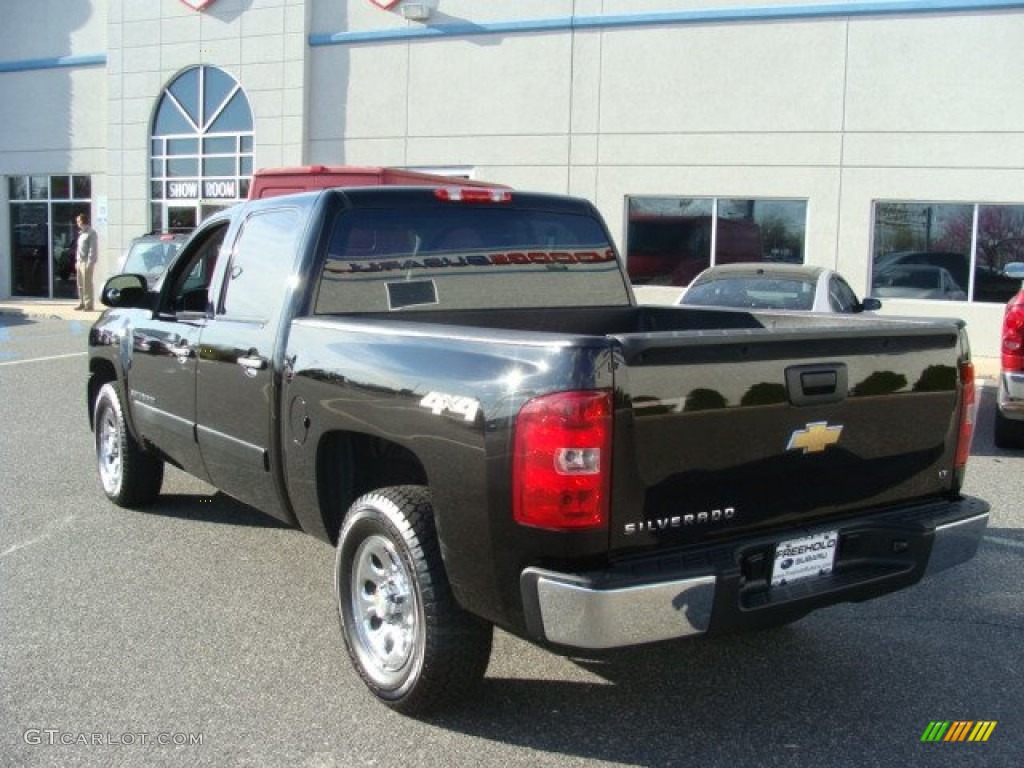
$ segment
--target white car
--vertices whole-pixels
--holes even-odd
[[[854,313],[880,309],[882,302],[871,298],[861,301],[843,277],[835,271],[824,267],[766,262],[753,262],[721,265],[708,268],[699,274],[684,291],[677,303],[690,306],[712,306],[842,313]]]

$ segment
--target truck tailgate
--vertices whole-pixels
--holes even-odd
[[[823,526],[848,514],[955,492],[954,464],[959,423],[961,338],[959,321],[944,323],[840,324],[836,326],[617,335],[624,361],[615,375],[621,403],[616,429],[610,537],[613,552],[711,541],[740,533]]]

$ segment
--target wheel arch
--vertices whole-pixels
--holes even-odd
[[[388,439],[364,433],[340,430],[322,434],[318,445],[316,460],[316,484],[322,524],[330,542],[336,545],[343,517],[353,502],[366,493],[386,487],[408,485],[430,487],[425,464],[417,454],[404,445]]]
[[[114,366],[110,361],[100,358],[92,358],[89,364],[89,377],[87,385],[87,407],[90,429],[95,429],[94,418],[94,412],[96,401],[100,391],[105,384],[117,381],[118,377]]]

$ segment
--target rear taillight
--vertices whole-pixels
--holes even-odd
[[[522,525],[557,530],[593,529],[605,526],[608,520],[612,423],[612,396],[610,391],[572,391],[543,396],[530,401],[520,410],[515,427],[513,467],[513,518]]]
[[[976,410],[975,378],[973,365],[970,361],[960,364],[960,374],[962,393],[957,447],[955,465],[958,485],[962,483],[965,469],[970,452],[974,428],[974,418]]]
[[[1017,303],[1012,304],[1007,308],[1003,324],[1001,355],[1001,361],[1002,369],[1006,371],[1024,371],[1024,294]]]
[[[479,188],[455,187],[441,187],[434,190],[434,196],[441,200],[451,202],[490,203],[505,203],[511,201],[512,195],[510,190]]]

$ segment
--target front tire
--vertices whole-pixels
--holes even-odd
[[[162,459],[144,451],[127,429],[120,397],[116,384],[112,382],[102,386],[95,403],[93,425],[98,472],[103,489],[109,499],[120,506],[132,508],[151,503],[159,494],[163,482],[164,464]]]
[[[355,501],[344,519],[338,541],[336,568],[336,592],[343,635],[350,658],[367,687],[386,705],[403,714],[416,716],[428,714],[465,695],[484,677],[491,650],[493,631],[491,625],[464,611],[455,601],[442,563],[428,490],[418,486],[399,486],[368,493]]]

